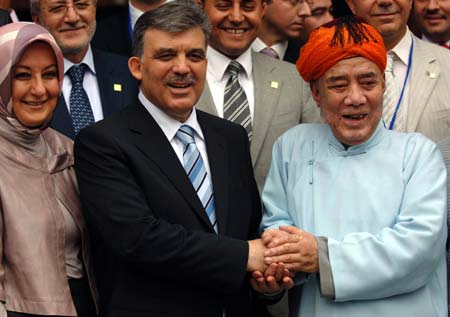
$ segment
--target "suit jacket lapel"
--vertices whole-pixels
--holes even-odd
[[[423,47],[417,38],[413,37],[413,43],[414,43],[412,63],[411,67],[410,94],[407,119],[407,131],[411,132],[415,131],[423,112],[435,86],[440,73],[440,66],[433,54],[433,52]]]
[[[149,114],[141,103],[137,107],[133,107],[128,113],[128,125],[135,144],[141,151],[159,167],[161,172],[170,180],[173,185],[185,199],[199,217],[210,230],[215,232],[204,209],[182,165],[174,152],[172,147],[163,132],[150,114]]]
[[[283,85],[282,78],[273,74],[274,66],[270,63],[266,63],[264,58],[263,60],[259,53],[252,52],[253,74],[255,93],[254,115],[253,124],[253,137],[250,149],[253,165],[254,167],[257,160],[270,125],[271,120],[278,105],[278,101],[280,96],[280,91]]]
[[[195,106],[196,108],[216,116],[218,116],[217,110],[214,103],[207,81],[205,81],[205,85],[202,93],[200,97]]]
[[[214,195],[216,216],[218,223],[219,233],[225,233],[227,224],[228,208],[228,153],[231,153],[227,148],[227,144],[221,134],[220,134],[211,127],[203,112],[197,110],[197,118],[204,134],[211,174],[210,176],[212,180]]]
[[[70,138],[73,139],[75,138],[75,133],[73,127],[72,120],[69,113],[63,94],[61,94],[58,100],[57,105],[53,113],[53,119],[52,117],[51,127],[56,130]]]

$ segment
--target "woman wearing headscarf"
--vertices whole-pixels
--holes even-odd
[[[82,216],[73,164],[72,141],[48,127],[61,90],[64,69],[62,54],[53,38],[44,28],[32,23],[12,23],[0,28],[0,238],[0,299],[9,317],[28,316],[96,316],[96,311],[93,298],[97,298],[93,281],[85,223]]]

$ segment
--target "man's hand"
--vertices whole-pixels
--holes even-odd
[[[249,247],[249,253],[247,267],[247,271],[257,271],[264,272],[267,268],[268,265],[265,264],[264,259],[264,252],[266,248],[262,242],[261,239],[258,239],[254,240],[248,241]]]
[[[291,226],[281,226],[280,231],[289,234],[285,235],[277,234],[276,238],[272,239],[269,244],[270,248],[264,251],[265,261],[267,265],[274,263],[283,263],[286,269],[290,271],[298,272],[298,271],[311,273],[318,272],[318,245],[315,237],[311,234]]]
[[[261,239],[263,243],[267,248],[271,248],[276,246],[280,244],[279,243],[280,239],[286,239],[290,235],[287,232],[276,229],[268,229],[263,232]]]
[[[252,277],[250,280],[252,287],[258,292],[266,294],[278,293],[284,289],[289,289],[293,287],[294,283],[291,275],[287,269],[285,269],[282,263],[277,264],[273,262],[267,269],[264,274],[259,271],[252,272]]]

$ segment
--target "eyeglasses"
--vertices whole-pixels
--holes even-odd
[[[79,14],[90,8],[95,3],[91,0],[69,0],[65,1],[59,0],[57,1],[51,2],[51,3],[47,5],[47,7],[42,9],[47,11],[51,14],[55,16],[62,17],[66,15],[69,9],[70,8],[71,8]]]

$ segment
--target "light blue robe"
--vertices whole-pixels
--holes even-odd
[[[328,237],[328,250],[335,291],[335,300],[320,297],[317,276],[311,275],[304,283],[300,311],[301,317],[320,316],[335,316],[350,317],[371,316],[378,317],[447,316],[447,295],[445,251],[447,213],[446,208],[446,174],[443,160],[435,144],[420,134],[410,134],[388,131],[380,123],[371,138],[363,144],[345,149],[333,135],[328,125],[318,124],[302,124],[288,131],[280,137],[274,146],[272,162],[262,195],[265,209],[261,229],[277,228],[281,225],[292,225],[318,236]]]

